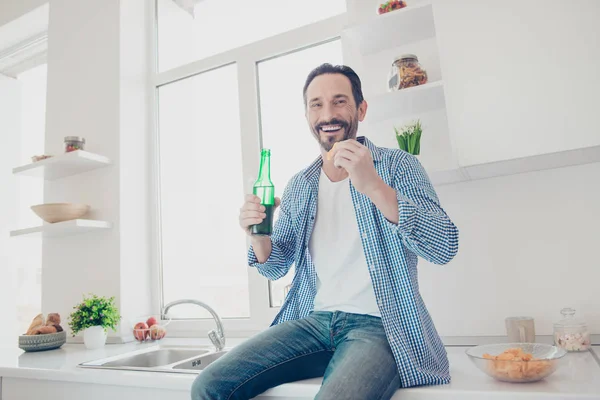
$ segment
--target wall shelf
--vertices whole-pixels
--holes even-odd
[[[51,224],[50,223],[46,223],[40,226],[29,228],[11,231],[9,236],[13,237],[38,234],[47,237],[55,237],[68,236],[103,230],[111,228],[111,223],[103,221],[79,219]]]
[[[363,23],[347,27],[343,33],[345,37],[355,43],[362,55],[374,54],[383,50],[417,42],[435,37],[435,29],[432,4],[422,4],[420,5],[408,6],[403,9],[377,16]]]
[[[600,146],[595,146],[578,149],[569,150],[526,157],[463,167],[470,180],[490,178],[500,176],[504,176],[522,173],[552,169],[573,166],[582,165],[590,163],[600,162]]]
[[[54,180],[104,167],[110,165],[111,161],[106,157],[85,151],[79,150],[51,157],[43,160],[18,167],[13,168],[13,174],[27,175],[41,177],[47,180]]]
[[[432,111],[445,108],[444,90],[442,81],[436,81],[422,85],[387,93],[377,96],[372,97],[368,102],[368,109],[365,121],[369,123],[375,123],[392,118],[400,118]]]
[[[600,162],[600,146],[589,147],[539,155],[481,164],[440,171],[427,171],[434,186],[440,186],[454,183],[512,175],[518,174],[587,164]]]

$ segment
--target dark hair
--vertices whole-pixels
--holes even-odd
[[[307,100],[306,95],[307,89],[311,82],[318,76],[325,74],[341,74],[347,77],[351,82],[353,96],[357,107],[364,101],[361,85],[361,80],[353,69],[344,65],[332,65],[328,63],[324,63],[311,71],[306,80],[303,90],[304,104],[307,105]]]

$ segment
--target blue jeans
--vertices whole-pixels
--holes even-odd
[[[324,376],[323,383],[315,399],[374,400],[391,398],[400,385],[397,367],[380,318],[341,312],[313,312],[304,319],[285,322],[274,326],[244,342],[210,365],[198,375],[192,386],[192,400],[217,400],[250,399],[273,387],[289,382]]]

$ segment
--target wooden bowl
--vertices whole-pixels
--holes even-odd
[[[77,219],[82,217],[89,212],[90,206],[85,204],[59,203],[50,203],[48,204],[43,204],[31,206],[32,211],[36,213],[40,218],[47,222],[52,223],[67,221]]]

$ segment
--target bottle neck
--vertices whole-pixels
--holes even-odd
[[[265,186],[272,185],[270,175],[270,152],[267,150],[263,150],[261,154],[261,158],[259,175],[256,183],[262,185],[260,186]]]

